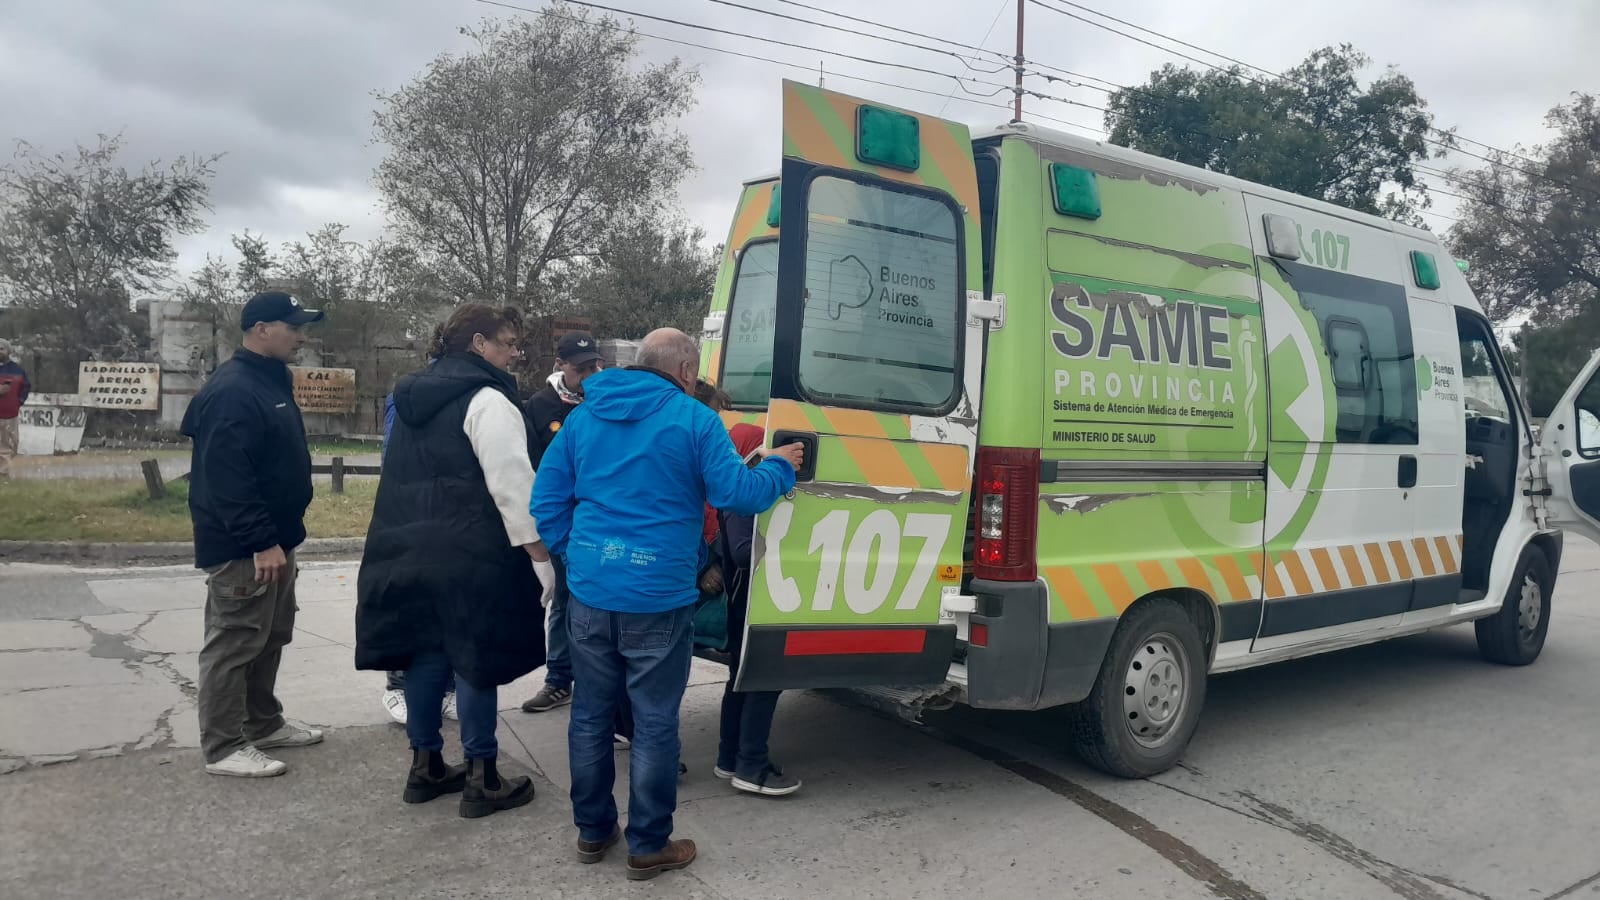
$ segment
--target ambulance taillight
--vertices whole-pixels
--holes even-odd
[[[978,453],[978,482],[976,518],[976,548],[974,574],[979,579],[1006,581],[1032,581],[1036,578],[1037,562],[1036,544],[1040,459],[1039,450],[983,448]]]

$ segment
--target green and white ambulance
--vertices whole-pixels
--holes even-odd
[[[795,491],[759,519],[740,689],[859,688],[900,703],[1031,710],[1071,705],[1069,738],[1092,765],[1128,777],[1156,774],[1178,761],[1203,708],[1207,676],[1474,620],[1484,657],[1516,666],[1536,659],[1546,636],[1564,526],[1600,537],[1600,449],[1578,434],[1576,406],[1600,412],[1600,384],[1585,373],[1536,441],[1490,327],[1458,267],[1430,232],[1120,148],[1019,123],[973,139],[963,125],[785,81],[782,173],[744,185],[704,332],[703,372],[736,400],[728,420],[764,423],[770,443],[805,442],[807,463]]]

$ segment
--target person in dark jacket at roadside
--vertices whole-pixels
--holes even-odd
[[[381,704],[388,715],[401,726],[407,723],[408,713],[405,695],[403,670],[391,670],[386,673],[385,688],[380,698]],[[386,398],[382,438],[380,446],[380,463],[389,441],[396,417],[394,395],[392,391]],[[457,718],[454,674],[447,682],[442,708],[443,717],[453,720]],[[429,358],[430,366],[433,360]]]
[[[357,581],[355,665],[360,670],[404,670],[408,713],[406,727],[413,754],[402,799],[414,804],[459,791],[461,817],[474,818],[525,805],[535,796],[529,776],[504,777],[498,772],[497,689],[545,662],[541,594],[553,581],[549,558],[526,500],[536,480],[528,456],[525,422],[508,365],[517,357],[521,319],[516,310],[471,303],[459,307],[436,333],[433,365],[400,380],[394,392],[396,411]],[[454,671],[465,766],[448,766],[442,757],[441,701]]]
[[[734,684],[742,655],[753,553],[755,516],[719,510],[721,557],[725,568],[724,581],[727,593],[727,631],[729,671],[721,706],[720,737],[714,774],[739,790],[765,796],[784,796],[798,791],[802,783],[770,762],[768,743],[780,691],[735,691]],[[766,435],[763,428],[741,422],[729,431],[737,452],[749,462],[755,462]]]
[[[294,551],[306,538],[303,516],[312,498],[311,459],[288,365],[305,341],[304,327],[323,318],[322,312],[303,308],[289,293],[265,292],[253,296],[242,308],[243,347],[213,372],[187,409],[180,430],[193,440],[189,501],[194,531],[195,565],[208,573],[204,645],[199,655],[198,710],[206,771],[219,776],[262,777],[281,775],[288,766],[263,751],[319,743],[323,732],[284,718],[274,690],[283,649],[292,638],[296,608]]]
[[[27,400],[31,387],[27,374],[23,367],[12,358],[12,345],[7,341],[0,338],[0,480],[9,478],[10,461],[17,453],[19,445],[19,419],[21,407]]]
[[[582,402],[584,381],[604,366],[594,338],[588,332],[576,331],[563,334],[557,345],[558,371],[552,373],[544,387],[529,398],[524,408],[530,424],[529,444],[532,464],[537,469],[544,451],[555,438],[570,412]],[[547,622],[548,640],[545,682],[541,689],[520,706],[523,712],[540,714],[571,702],[573,677],[566,613],[568,596],[564,566],[559,558],[554,558],[556,585],[548,595]]]
[[[690,865],[698,853],[692,840],[672,839],[680,757],[679,710],[690,672],[693,618],[706,505],[746,514],[760,513],[793,487],[802,451],[798,443],[762,453],[771,455],[754,469],[745,468],[717,414],[692,398],[700,357],[694,340],[676,329],[660,329],[644,338],[635,367],[601,372],[585,383],[586,397],[545,453],[529,507],[554,551],[564,557],[569,577],[569,614],[576,688],[569,728],[569,759],[579,862],[597,864],[622,837],[614,794],[613,728],[621,694],[631,701],[635,734],[631,746],[627,877],[636,881]]]

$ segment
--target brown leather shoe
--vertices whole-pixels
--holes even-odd
[[[670,840],[664,850],[642,856],[629,856],[627,864],[627,879],[632,880],[645,880],[653,878],[662,872],[687,868],[695,859],[697,854],[695,843],[689,839]]]
[[[620,841],[622,834],[620,827],[614,826],[613,831],[609,837],[601,841],[587,841],[580,838],[577,842],[577,851],[579,863],[594,864],[602,861],[611,847],[615,846]]]

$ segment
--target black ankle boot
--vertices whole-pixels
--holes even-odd
[[[466,818],[474,818],[486,816],[498,811],[511,809],[525,805],[533,799],[536,790],[529,776],[503,778],[498,774],[495,758],[468,761],[466,783],[460,802],[460,816]]]
[[[464,765],[447,766],[440,752],[414,749],[412,762],[403,797],[405,803],[424,803],[445,794],[462,792],[466,784],[468,767]]]

